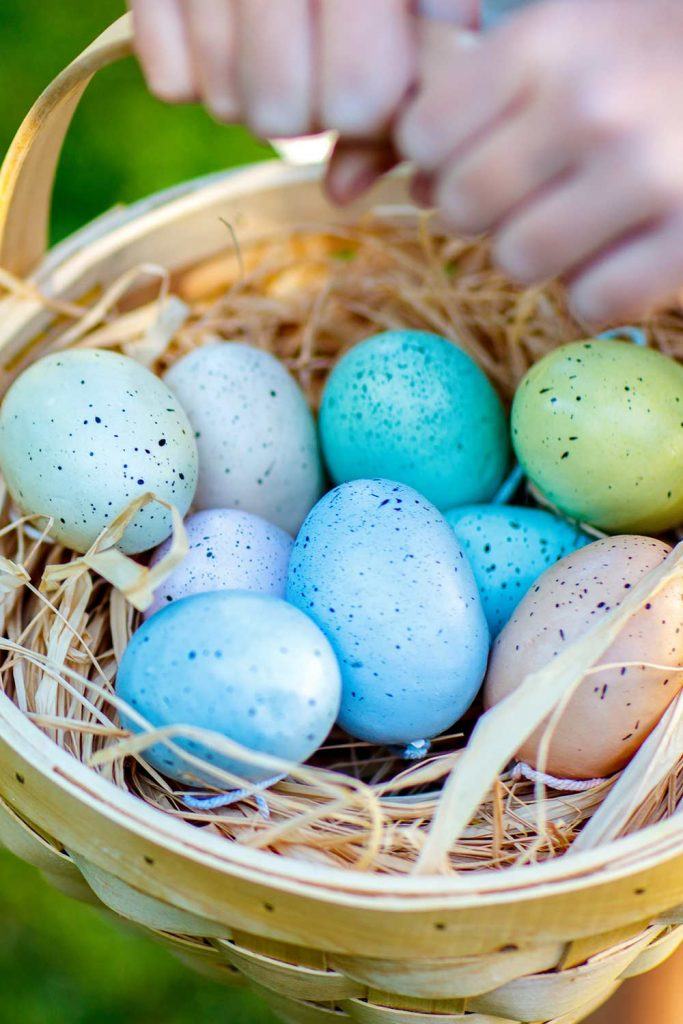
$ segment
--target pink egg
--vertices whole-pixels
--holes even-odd
[[[145,614],[146,619],[164,606],[180,598],[199,593],[221,590],[244,590],[279,597],[284,597],[286,576],[293,540],[284,530],[255,515],[231,509],[213,509],[201,511],[189,516],[185,521],[190,550],[183,561],[157,590],[152,604]],[[150,564],[155,565],[169,550],[171,541],[165,541],[153,554]]]

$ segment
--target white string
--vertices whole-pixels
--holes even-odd
[[[525,763],[518,762],[513,769],[512,777],[515,782],[523,778],[535,784],[541,783],[556,790],[566,792],[584,792],[602,784],[607,781],[604,777],[588,780],[579,780],[561,779],[545,773],[537,771]]]

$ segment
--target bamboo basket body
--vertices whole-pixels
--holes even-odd
[[[351,1019],[359,1024],[411,1024],[423,1021],[492,1024],[527,1021],[566,1024],[583,1019],[626,978],[655,967],[683,942],[683,821],[677,818],[605,847],[534,867],[458,878],[433,876],[395,879],[294,862],[209,836],[146,806],[75,761],[32,725],[8,698],[0,694],[0,841],[69,895],[100,903],[170,942],[185,960],[230,982],[249,981],[284,1020],[302,1023]],[[319,171],[269,164],[200,181],[105,216],[41,260],[33,279],[45,296],[76,300],[141,263],[156,262],[174,270],[225,251],[225,219],[234,224],[244,244],[290,225],[357,218],[362,207],[341,212],[327,204],[318,183]],[[129,50],[129,25],[124,18],[68,70],[37,105],[32,122],[25,123],[0,176],[0,264],[20,274],[34,268],[42,254],[51,183],[61,141],[78,99],[93,72]],[[0,364],[3,391],[24,366],[42,353],[41,340],[55,316],[29,295],[0,302]],[[401,206],[408,201],[401,178],[389,178],[368,202]]]

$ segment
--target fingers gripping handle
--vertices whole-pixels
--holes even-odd
[[[134,48],[131,15],[125,15],[106,30],[50,84],[36,102],[21,125],[8,151],[0,171],[0,266],[20,276],[28,274],[39,264],[47,249],[52,193],[59,157],[64,139],[81,97],[94,74],[99,70],[130,54]]]

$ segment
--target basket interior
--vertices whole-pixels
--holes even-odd
[[[5,385],[28,360],[47,351],[74,345],[117,349],[162,372],[183,354],[215,336],[245,341],[274,352],[297,378],[315,410],[327,375],[338,357],[358,340],[384,329],[408,327],[434,331],[463,346],[490,377],[507,403],[527,368],[551,348],[588,334],[568,313],[561,284],[523,290],[511,284],[492,266],[486,242],[457,239],[443,234],[432,218],[405,207],[378,208],[344,225],[321,222],[294,224],[243,242],[239,224],[225,226],[224,250],[182,265],[140,263],[68,300],[32,296],[50,317],[46,331],[5,369]],[[2,603],[2,689],[31,721],[69,754],[160,811],[225,840],[303,861],[394,876],[411,874],[436,811],[443,782],[456,767],[476,719],[476,709],[449,735],[437,739],[428,758],[410,765],[388,750],[353,741],[336,731],[316,756],[267,793],[268,816],[253,793],[228,807],[198,811],[184,803],[185,790],[155,774],[144,762],[144,749],[131,756],[111,694],[117,663],[138,620],[121,593],[47,538],[44,519],[22,520],[6,494],[3,502],[0,553],[11,566]],[[442,869],[447,873],[509,869],[556,858],[568,850],[586,822],[619,781],[618,775],[581,793],[541,788],[507,770],[500,775]],[[614,840],[674,815],[683,795],[683,758],[613,829]],[[676,310],[643,325],[652,344],[674,358],[683,359],[683,316]],[[47,566],[59,566],[49,590],[39,588]],[[514,500],[531,503],[539,498],[522,483]]]

